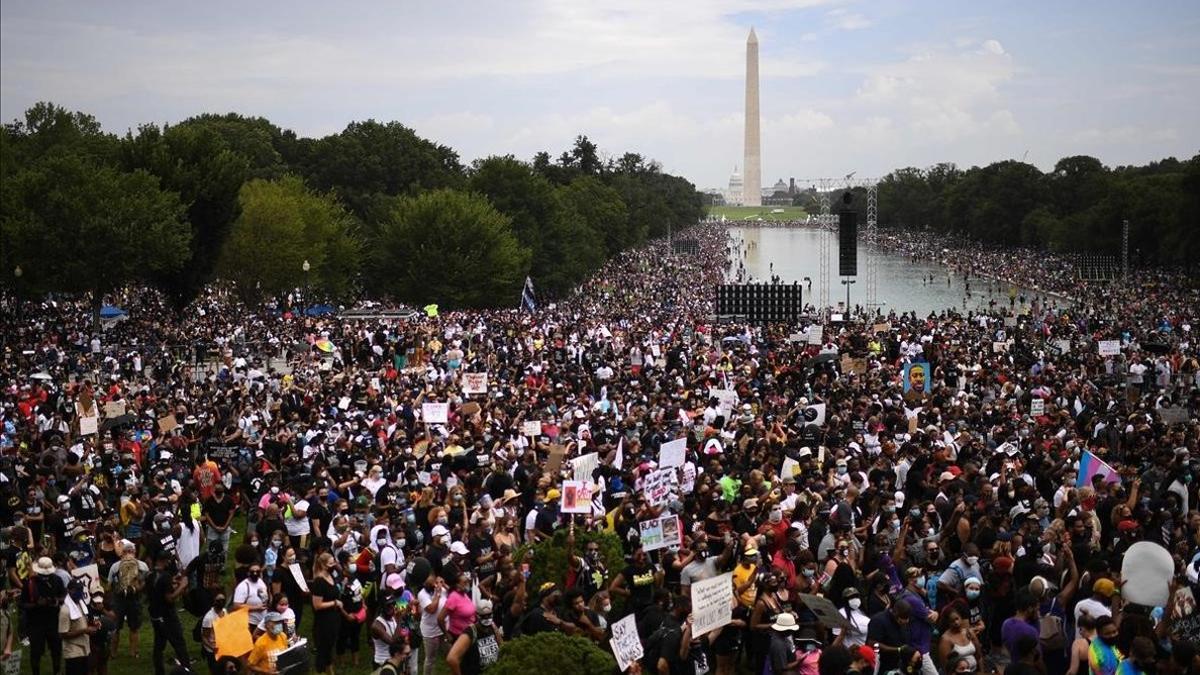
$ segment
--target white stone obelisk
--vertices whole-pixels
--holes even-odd
[[[758,40],[752,27],[747,40],[746,57],[744,154],[743,204],[747,206],[761,206],[761,174],[760,129]]]

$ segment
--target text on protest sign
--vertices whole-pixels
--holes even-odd
[[[528,420],[523,422],[522,427],[522,435],[527,436],[539,436],[542,432],[541,422],[536,420]]]
[[[1114,356],[1120,353],[1120,340],[1103,340],[1098,342],[1098,352],[1100,356]]]
[[[448,424],[448,415],[449,403],[422,403],[422,419],[424,423],[428,425],[435,424]]]
[[[651,506],[657,506],[666,503],[677,490],[678,486],[678,477],[675,468],[662,469],[649,473],[644,479],[642,491],[648,502]]]
[[[462,373],[462,389],[463,393],[469,395],[486,393],[488,386],[488,377],[487,373]]]
[[[598,454],[593,452],[571,459],[574,480],[591,482],[595,471],[599,466],[599,458]]]
[[[612,625],[612,634],[610,645],[616,658],[621,672],[626,672],[630,665],[640,660],[644,655],[643,646],[637,631],[636,617],[633,613]]]
[[[682,534],[678,516],[671,515],[651,519],[639,522],[639,536],[641,545],[647,552],[673,546],[678,546],[682,544]]]
[[[1031,401],[1030,413],[1031,417],[1037,417],[1045,414],[1045,400],[1041,398],[1033,398]]]
[[[693,619],[693,636],[701,636],[715,629],[730,623],[732,619],[732,608],[733,596],[732,573],[726,573],[719,576],[692,584],[690,588]]]
[[[565,513],[577,513],[588,514],[592,512],[592,495],[593,487],[590,481],[569,481],[563,482],[560,504],[560,512]]]

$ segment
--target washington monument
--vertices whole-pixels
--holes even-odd
[[[746,50],[745,115],[743,205],[750,206],[761,206],[761,178],[759,84],[758,61],[758,43],[756,35],[752,27],[747,40]]]

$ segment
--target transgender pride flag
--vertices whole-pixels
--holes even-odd
[[[1079,470],[1077,476],[1076,487],[1091,486],[1093,476],[1099,475],[1103,476],[1105,482],[1114,483],[1120,483],[1120,478],[1115,470],[1090,451],[1084,451],[1080,461]]]

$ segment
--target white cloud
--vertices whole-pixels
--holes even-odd
[[[858,30],[866,28],[872,25],[871,21],[861,14],[842,8],[837,8],[826,13],[826,22],[830,27],[845,30]]]

